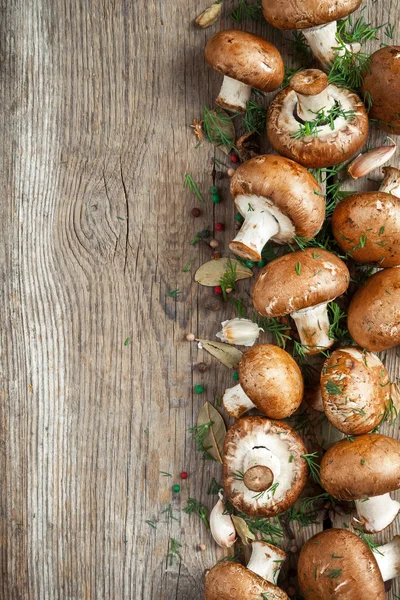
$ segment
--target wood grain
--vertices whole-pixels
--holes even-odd
[[[208,2],[190,0],[170,2],[121,0],[26,0],[0,1],[1,168],[2,199],[0,226],[2,243],[0,247],[2,324],[0,496],[0,598],[5,600],[202,599],[203,575],[224,553],[215,546],[200,520],[181,511],[190,495],[211,507],[215,499],[205,493],[212,477],[220,479],[220,464],[202,461],[188,432],[205,400],[213,401],[232,381],[232,374],[184,339],[188,331],[213,339],[221,321],[234,315],[229,304],[215,314],[204,307],[212,292],[199,286],[181,268],[193,258],[192,272],[210,256],[204,246],[189,246],[196,231],[222,220],[227,230],[218,236],[224,253],[234,230],[234,213],[226,178],[218,181],[224,202],[214,206],[209,197],[213,149],[205,143],[195,150],[196,141],[189,125],[216,96],[221,77],[206,67],[203,56],[204,44],[219,25],[202,32],[191,23]],[[367,3],[367,17],[377,24],[398,17],[398,0]],[[280,33],[262,22],[246,27],[269,38],[288,56],[288,46]],[[182,185],[185,173],[190,172],[207,200],[203,205]],[[181,543],[181,561],[166,562],[173,537]],[[398,360],[392,351],[387,358],[392,378],[399,375]],[[315,526],[296,534],[296,545],[317,530]],[[193,394],[193,385],[203,382],[207,391],[200,397]],[[231,7],[226,1],[221,27],[232,26],[227,16]],[[193,366],[203,360],[210,366],[203,376]],[[196,204],[203,210],[200,218],[194,220],[189,213]],[[165,294],[177,288],[182,291],[176,301]],[[181,494],[172,494],[172,483],[181,483]],[[190,472],[187,482],[178,480],[182,469]],[[396,523],[383,537],[400,530]],[[206,543],[206,552],[197,550],[200,543]],[[161,476],[160,470],[173,474],[172,478]],[[173,520],[164,512],[171,505]],[[387,432],[399,435],[397,425]],[[145,522],[156,521],[156,530]],[[400,595],[398,582],[392,589]],[[241,283],[242,292],[251,284]]]

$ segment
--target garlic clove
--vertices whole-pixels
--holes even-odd
[[[236,532],[230,514],[224,514],[226,509],[223,497],[222,490],[218,492],[219,500],[212,510],[210,516],[210,527],[211,533],[215,541],[220,547],[229,548],[236,542]]]
[[[237,318],[221,322],[222,330],[215,335],[223,342],[237,345],[250,346],[254,345],[260,334],[260,331],[264,331],[258,325],[249,319]]]
[[[381,166],[391,158],[395,152],[397,147],[396,143],[393,141],[393,145],[387,146],[377,147],[363,154],[358,155],[350,164],[348,168],[348,173],[353,179],[357,179],[366,175],[375,169]]]
[[[220,17],[222,9],[222,2],[220,3],[214,3],[202,13],[195,19],[195,23],[202,28],[206,28],[210,26],[216,22]]]

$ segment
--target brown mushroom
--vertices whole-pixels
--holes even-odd
[[[351,336],[359,346],[371,351],[377,352],[397,346],[400,342],[400,268],[393,267],[379,271],[367,279],[366,283],[356,292],[350,303],[348,311],[348,326]]]
[[[282,513],[295,503],[306,483],[308,471],[307,464],[303,456],[307,451],[302,440],[294,430],[284,422],[272,421],[263,417],[251,416],[239,419],[227,432],[224,444],[224,487],[227,496],[235,508],[251,516],[272,517]]]
[[[328,598],[332,600],[385,600],[386,596],[384,583],[400,575],[400,536],[395,536],[390,543],[377,547],[373,553],[359,536],[347,530],[341,529],[329,529],[319,533],[308,540],[301,550],[298,563],[298,578],[300,589],[305,600],[322,600]]]
[[[330,84],[325,73],[315,69],[306,69],[293,76],[288,86],[276,95],[269,107],[267,117],[267,134],[272,145],[276,151],[308,168],[318,168],[332,166],[349,159],[358,152],[368,137],[368,115],[360,98],[353,92],[346,88]]]
[[[383,267],[390,267],[400,265],[400,170],[390,167],[384,167],[384,179],[378,191],[358,193],[347,197],[336,206],[332,218],[332,229],[334,236],[342,250],[358,262]]]
[[[272,25],[282,30],[301,30],[304,35],[314,54],[322,64],[327,67],[334,62],[337,55],[341,55],[348,51],[355,53],[359,52],[361,48],[359,43],[339,45],[337,38],[337,20],[348,16],[360,6],[362,0],[298,0],[294,3],[290,3],[285,0],[262,0],[263,16]]]
[[[362,90],[364,97],[368,94],[372,103],[369,114],[370,118],[377,119],[378,123],[380,129],[395,134],[400,134],[400,46],[388,46],[378,50],[371,55],[368,64],[368,68],[364,75]]]
[[[346,501],[355,501],[358,516],[356,520],[367,532],[374,533],[385,529],[396,517],[400,510],[400,503],[393,500],[390,496],[390,492],[400,489],[400,441],[380,434],[365,434],[353,439],[342,440],[331,446],[323,457],[321,463],[321,483],[325,490],[336,499]]]
[[[249,101],[252,87],[267,93],[280,87],[284,76],[284,66],[281,55],[275,46],[257,35],[238,30],[225,30],[217,33],[208,41],[205,50],[205,57],[208,64],[218,72],[224,75],[223,83],[218,97],[216,101],[219,106],[231,111],[245,111],[247,102]]]
[[[241,165],[232,177],[230,189],[236,207],[245,220],[235,239],[228,246],[237,256],[254,261],[261,261],[261,253],[264,246],[270,239],[280,244],[284,244],[293,241],[293,237],[297,236],[310,240],[317,234],[323,223],[325,215],[325,202],[320,186],[312,175],[305,168],[290,160],[276,155],[263,155],[249,160]]]
[[[269,344],[257,344],[245,352],[239,364],[239,384],[233,388],[226,390],[223,399],[224,406],[228,413],[235,418],[239,418],[243,413],[252,408],[256,408],[262,413],[270,418],[283,419],[294,413],[300,405],[302,400],[304,387],[301,371],[292,356],[278,346]]]
[[[321,374],[321,390],[326,416],[337,429],[349,435],[358,435],[370,432],[381,422],[390,401],[390,380],[383,364],[377,356],[356,347],[336,349],[325,362]]]
[[[350,277],[347,267],[344,262],[335,255],[325,250],[318,248],[307,248],[303,251],[290,253],[272,261],[261,270],[256,279],[252,292],[253,303],[256,310],[262,315],[268,317],[276,317],[290,314],[294,320],[305,352],[309,354],[314,354],[329,347],[334,343],[334,339],[329,336],[329,319],[327,309],[327,303],[344,293],[348,288]]]

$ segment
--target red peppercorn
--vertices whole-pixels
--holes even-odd
[[[186,472],[181,472],[180,474],[180,478],[183,479],[187,479],[188,477],[188,473]]]
[[[216,222],[215,229],[220,232],[224,230],[224,228],[225,228],[223,223],[218,222],[217,224]]]
[[[236,164],[237,163],[239,162],[239,157],[235,154],[231,154],[230,157],[231,162]]]
[[[217,294],[222,294],[222,290],[221,286],[215,286],[214,288],[214,292]]]
[[[198,208],[196,207],[192,209],[191,213],[193,217],[199,217],[201,214],[201,210]]]

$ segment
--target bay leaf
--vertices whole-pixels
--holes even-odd
[[[199,412],[197,420],[197,426],[199,427],[212,421],[212,424],[208,430],[204,438],[203,445],[207,452],[213,459],[222,463],[223,461],[223,446],[226,433],[226,427],[223,419],[220,414],[210,403],[206,402]]]
[[[252,541],[256,539],[255,535],[251,532],[246,522],[243,518],[234,515],[230,515],[232,520],[236,531],[239,536],[240,536],[241,540],[244,545],[249,545]]]
[[[202,339],[197,339],[197,341],[201,343],[204,349],[212,355],[229,368],[235,369],[238,365],[241,359],[242,359],[243,353],[232,345],[225,343]]]
[[[236,281],[254,276],[252,270],[243,265],[235,259],[229,258],[220,258],[218,259],[212,260],[205,263],[199,267],[195,274],[195,281],[202,285],[212,287],[219,285],[221,277],[223,276],[227,269],[227,264],[229,260],[234,268],[236,265]]]

